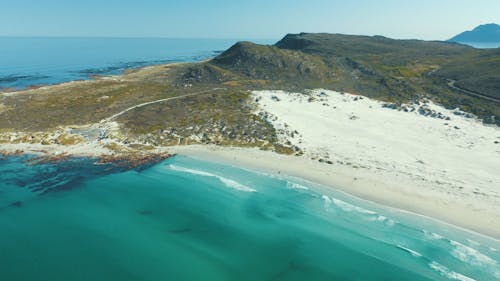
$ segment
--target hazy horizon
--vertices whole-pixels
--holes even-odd
[[[348,33],[326,32],[296,32],[294,33],[286,33],[279,37],[273,37],[275,38],[267,37],[269,38],[261,37],[243,37],[239,38],[235,37],[192,37],[170,36],[116,36],[108,35],[94,36],[90,35],[86,36],[84,35],[80,36],[76,35],[29,35],[0,35],[1,38],[65,38],[69,39],[74,38],[97,39],[101,38],[106,39],[161,39],[184,40],[274,40],[279,41],[288,34],[309,33],[318,33],[337,34],[359,36],[381,36],[386,37],[391,39],[402,40],[416,40],[439,41],[446,41],[458,34],[462,32],[460,32],[449,37],[444,39],[436,39],[414,38],[400,38],[387,36],[383,34],[352,34]],[[471,28],[463,31],[469,31],[480,25],[484,25],[489,23],[483,23]]]
[[[0,37],[75,37],[138,38],[249,39],[278,39],[289,33],[318,32],[373,36],[378,35],[399,39],[446,40],[464,31],[472,29],[481,24],[500,23],[500,1],[490,0],[473,1],[463,0],[456,1],[446,0],[438,2],[427,0],[417,2],[404,2],[393,0],[370,1],[314,0],[307,2],[295,0],[287,1],[279,0],[271,2],[257,0],[250,3],[225,0],[214,1],[190,0],[181,2],[153,0],[139,2],[127,0],[122,1],[110,0],[105,2],[93,0],[83,2],[74,0],[62,2],[54,0],[0,0],[3,12],[0,21]]]

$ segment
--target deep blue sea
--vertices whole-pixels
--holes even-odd
[[[23,89],[29,86],[53,84],[75,80],[88,79],[93,75],[106,75],[119,74],[125,69],[172,62],[193,62],[212,57],[225,50],[238,41],[237,39],[178,39],[156,38],[46,38],[0,37],[0,89],[5,88]],[[272,44],[274,40],[252,40],[258,43]]]
[[[339,193],[327,188],[294,178],[279,177],[181,156],[176,156],[146,169],[109,171],[106,166],[96,166],[93,159],[75,158],[65,162],[34,165],[27,163],[28,155],[0,160],[0,280],[5,281],[53,281],[170,280],[175,281],[218,280],[302,280],[374,281],[465,280],[491,281],[500,279],[500,242],[469,233],[423,218],[389,209]]]
[[[33,86],[56,84],[76,80],[88,79],[94,75],[112,75],[122,73],[125,69],[172,62],[194,62],[212,57],[227,49],[236,42],[245,39],[180,39],[158,38],[86,38],[42,37],[0,37],[0,91],[7,88],[17,90]],[[500,47],[500,43],[463,43],[479,48],[493,48]],[[266,39],[259,40],[251,39],[254,43],[273,44],[278,40]]]

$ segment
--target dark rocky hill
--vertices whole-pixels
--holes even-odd
[[[452,42],[409,40],[396,40],[380,36],[359,36],[335,34],[319,34],[301,33],[287,35],[274,45],[259,45],[248,42],[240,42],[202,66],[197,64],[189,70],[202,73],[201,68],[210,68],[221,73],[226,79],[218,80],[237,85],[251,85],[251,89],[262,88],[279,88],[288,89],[323,88],[356,93],[375,98],[395,102],[403,102],[424,97],[430,97],[448,107],[459,107],[477,114],[491,122],[494,115],[498,121],[500,114],[500,49],[477,49]],[[455,81],[454,86],[467,91],[460,91],[449,86],[450,81]],[[207,82],[202,74],[197,80]],[[240,83],[243,81],[253,81],[253,83]]]

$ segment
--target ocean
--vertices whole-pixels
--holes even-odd
[[[174,62],[194,62],[212,57],[225,50],[238,41],[237,39],[179,39],[157,38],[75,38],[27,37],[0,37],[0,89],[7,88],[18,90],[33,86],[56,84],[76,80],[85,80],[94,75],[109,75],[120,74],[126,69],[142,67],[150,65]],[[252,40],[257,43],[272,44],[275,40]]]
[[[171,280],[175,281],[218,280],[381,280],[386,281],[417,280],[500,280],[500,242],[415,215],[401,212],[355,198],[328,188],[295,178],[281,177],[181,156],[177,156],[145,169],[124,171],[94,164],[95,158],[72,158],[64,162],[33,165],[28,159],[33,156],[25,155],[0,159],[0,281],[37,280],[97,280]],[[238,40],[125,38],[4,38],[0,39],[0,88],[24,89],[30,86],[52,84],[90,78],[94,75],[114,75],[128,69],[169,62],[190,62],[209,58],[228,48]],[[257,43],[273,44],[273,40],[256,40]]]
[[[393,281],[412,280],[500,280],[500,242],[415,215],[401,212],[355,198],[328,188],[295,178],[281,177],[183,156],[176,156],[148,168],[137,170],[111,170],[87,158],[73,158],[64,162],[33,165],[26,161],[32,156],[23,155],[0,160],[0,281],[33,280],[121,280],[185,280],[189,281],[204,280],[367,280]]]
[[[38,37],[0,37],[0,90],[19,90],[34,86],[50,85],[77,80],[87,80],[96,75],[102,76],[119,74],[128,69],[138,68],[151,65],[175,62],[195,62],[215,56],[237,42],[246,39],[181,39],[159,38],[104,38]],[[500,47],[500,43],[463,43],[479,48],[493,48]],[[250,41],[261,44],[273,44],[278,40],[268,39],[251,39]]]
[[[487,49],[500,48],[500,42],[461,42],[462,44],[469,45],[475,48],[483,49]]]

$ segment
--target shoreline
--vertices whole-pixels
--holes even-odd
[[[500,240],[500,217],[500,175],[497,174],[500,132],[498,128],[485,126],[476,119],[464,116],[459,112],[445,109],[432,103],[421,105],[403,105],[407,108],[414,107],[413,112],[386,108],[382,102],[354,95],[323,90],[316,90],[305,94],[270,91],[252,92],[257,101],[256,114],[269,121],[277,130],[280,143],[294,145],[300,148],[302,156],[292,156],[263,151],[258,148],[240,148],[209,145],[171,146],[151,146],[141,142],[142,147],[132,149],[122,145],[120,149],[113,148],[122,141],[113,138],[114,125],[106,127],[111,137],[101,140],[92,140],[73,145],[13,143],[0,143],[0,149],[12,153],[17,151],[45,153],[49,155],[66,154],[73,156],[99,157],[105,155],[120,155],[131,157],[135,154],[171,153],[204,158],[273,174],[284,174],[334,188],[350,195],[386,206],[434,218]],[[419,112],[436,115],[436,117],[429,117]]]
[[[95,83],[96,81],[109,80],[116,80],[120,81],[128,76],[134,75],[142,71],[154,70],[154,68],[163,67],[169,67],[182,65],[187,64],[196,63],[200,63],[208,61],[212,59],[213,57],[202,60],[193,62],[185,62],[181,61],[164,63],[147,65],[135,68],[133,67],[124,68],[120,73],[116,74],[102,75],[91,75],[86,79],[71,80],[58,82],[53,84],[31,85],[24,88],[19,89],[7,88],[0,88],[0,95],[9,96],[36,91],[45,90],[49,90],[52,88],[71,86],[78,84]]]
[[[371,202],[386,208],[393,209],[400,213],[406,213],[421,217],[454,227],[473,234],[496,241],[500,241],[500,229],[494,227],[500,223],[500,217],[473,209],[468,209],[463,203],[454,201],[443,202],[425,194],[408,194],[396,184],[391,184],[389,178],[384,182],[379,179],[368,178],[363,175],[350,174],[349,170],[342,167],[328,165],[300,156],[292,156],[277,154],[273,152],[261,150],[257,148],[222,147],[210,145],[169,146],[168,151],[174,154],[186,156],[265,173],[271,175],[294,177],[315,183],[338,192],[344,193],[355,198]]]
[[[180,155],[264,173],[268,175],[295,178],[318,184],[326,189],[322,190],[339,192],[363,201],[367,201],[395,211],[399,213],[408,214],[434,221],[498,242],[500,241],[500,229],[494,227],[500,224],[500,216],[480,210],[471,208],[465,204],[451,198],[445,201],[441,198],[437,198],[427,190],[421,190],[411,193],[404,189],[391,178],[378,178],[372,174],[349,167],[322,163],[303,156],[295,156],[280,154],[255,148],[229,147],[210,145],[195,144],[187,145],[160,147],[144,153],[149,154],[168,153],[172,155]],[[116,155],[116,153],[105,148],[96,143],[87,143],[72,146],[27,144],[0,144],[0,151],[8,152],[12,155],[24,154],[56,156],[61,155],[67,155],[73,157],[82,157],[97,158],[107,155]]]
[[[257,114],[268,116],[273,126],[283,132],[280,136],[282,144],[288,141],[306,151],[303,156],[289,156],[252,148],[225,147],[210,145],[200,145],[157,147],[151,150],[138,151],[145,154],[168,153],[184,155],[251,169],[271,174],[283,174],[313,182],[364,200],[443,222],[496,240],[500,239],[500,216],[500,191],[494,187],[500,178],[491,172],[498,163],[491,151],[499,152],[492,142],[486,143],[484,137],[493,138],[498,131],[496,127],[493,136],[485,131],[476,136],[471,134],[486,126],[474,120],[459,116],[454,116],[452,112],[432,104],[426,105],[430,110],[448,115],[454,119],[434,119],[383,107],[383,103],[365,97],[319,90],[306,95],[273,91],[253,92],[258,108]],[[118,154],[103,146],[107,142],[92,141],[74,145],[50,145],[19,143],[0,143],[0,151],[55,155],[66,154],[71,156],[94,157]],[[127,80],[162,67],[188,64],[192,62],[175,62],[171,63],[145,66],[132,72],[81,81],[70,81],[40,88],[57,88],[79,83],[85,84],[110,79]],[[24,90],[0,95],[10,95],[28,93],[34,90]],[[401,139],[396,133],[407,137]],[[449,144],[456,140],[455,146]],[[379,128],[374,132],[371,128]]]

